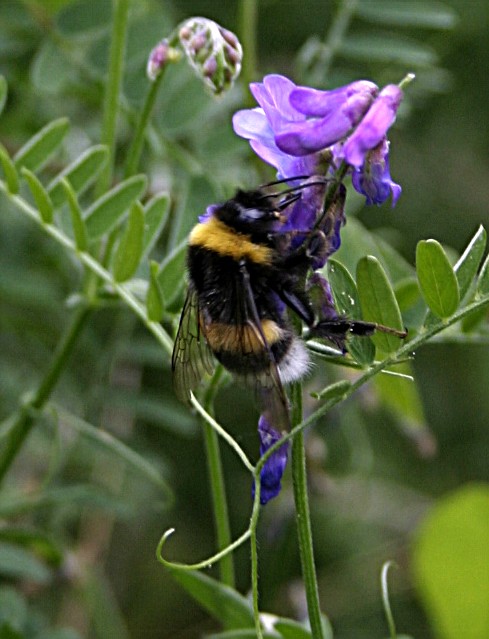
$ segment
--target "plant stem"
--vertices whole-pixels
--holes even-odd
[[[109,149],[109,160],[98,181],[96,192],[98,197],[108,190],[113,178],[115,154],[116,128],[120,94],[122,83],[123,69],[126,39],[129,4],[129,0],[113,0],[113,17],[107,86],[104,102],[101,138],[101,143],[106,145]]]
[[[17,418],[12,426],[5,448],[0,457],[0,482],[3,480],[21,448],[35,422],[32,409],[39,410],[44,406],[65,367],[72,350],[90,314],[90,308],[85,306],[80,308],[75,314],[64,336],[58,344],[50,365],[45,375],[33,397],[21,407]]]
[[[261,505],[260,506],[261,483],[261,469],[254,471],[253,475],[254,479],[255,492],[252,512],[250,520],[250,539],[251,561],[251,577],[252,599],[253,612],[256,636],[257,639],[263,639],[263,635],[260,621],[259,604],[259,589],[258,585],[259,581],[258,572],[258,554],[257,531]]]
[[[304,434],[301,430],[292,440],[292,469],[293,487],[296,510],[296,517],[301,563],[311,630],[314,639],[323,639],[324,635],[322,626],[319,597],[314,559],[312,535],[308,497],[304,439]],[[302,420],[302,387],[299,382],[292,385],[292,427],[300,424]]]
[[[245,53],[243,57],[241,77],[245,87],[251,82],[256,79],[257,52],[256,41],[258,8],[256,0],[241,0],[239,10],[239,38]],[[247,94],[246,100],[250,105],[254,102],[251,95]]]
[[[136,130],[129,149],[127,155],[124,173],[125,178],[129,177],[136,173],[137,171],[146,133],[147,127],[155,102],[157,95],[164,73],[165,68],[163,68],[155,80],[150,85],[137,125]]]
[[[203,419],[204,439],[211,491],[218,550],[225,548],[231,544],[231,535],[224,478],[218,436],[216,431]],[[233,588],[235,587],[235,578],[233,558],[230,554],[222,558],[219,566],[220,570],[220,578],[223,583]],[[220,365],[216,370],[207,390],[203,403],[206,411],[212,414],[212,406],[223,369]]]

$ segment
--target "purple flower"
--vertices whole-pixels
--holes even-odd
[[[252,148],[262,159],[277,169],[279,179],[298,175],[326,175],[329,170],[345,161],[353,174],[353,186],[367,197],[367,204],[384,202],[391,192],[394,205],[401,191],[400,187],[391,180],[387,153],[376,155],[375,150],[384,140],[388,130],[395,120],[398,108],[403,97],[403,91],[396,85],[388,85],[377,95],[378,87],[365,79],[327,92],[306,87],[298,87],[288,79],[279,75],[267,75],[261,83],[252,83],[250,88],[259,105],[258,108],[239,111],[232,117],[235,133],[249,140]]]
[[[319,161],[317,154],[301,154],[300,158],[284,152],[277,146],[275,139],[275,127],[279,127],[295,119],[305,121],[305,116],[296,111],[288,102],[288,96],[296,85],[282,75],[270,75],[265,77],[263,83],[251,83],[250,89],[260,106],[259,108],[241,110],[233,115],[233,126],[236,133],[240,136],[250,141],[250,145],[258,156],[278,170],[278,179],[298,175],[310,175],[316,173],[316,167]]]
[[[281,481],[287,462],[289,446],[287,441],[273,453],[266,462],[260,474],[260,483],[261,487],[260,498],[260,502],[263,506],[271,499],[277,496],[281,489]],[[281,439],[281,434],[274,429],[269,423],[265,416],[261,414],[258,424],[258,431],[260,439],[260,455],[262,455],[274,444]]]
[[[359,122],[369,107],[378,91],[378,87],[373,83],[366,81],[359,81],[331,91],[322,91],[305,87],[296,88],[291,91],[289,99],[291,105],[300,113],[309,118],[302,121],[287,123],[275,129],[277,146],[283,151],[292,155],[301,156],[320,151],[332,145],[346,136],[353,126]]]
[[[385,137],[378,146],[368,152],[365,160],[361,169],[354,170],[352,177],[352,184],[357,191],[365,196],[367,205],[375,204],[380,205],[388,199],[392,194],[392,205],[394,207],[402,191],[401,187],[392,180],[390,175],[389,158],[388,153],[389,147],[389,143]]]
[[[361,168],[365,160],[365,157],[368,152],[378,146],[383,140],[388,130],[395,120],[398,108],[403,97],[403,91],[396,85],[387,85],[380,93],[356,129],[344,144],[341,153],[346,162],[357,169]]]

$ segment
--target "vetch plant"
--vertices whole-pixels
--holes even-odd
[[[109,408],[125,409],[123,393],[109,406],[113,360],[99,356],[100,343],[118,353],[133,346],[133,355],[165,367],[165,384],[158,383],[157,404],[145,404],[146,414],[157,415],[176,439],[191,421],[189,408],[178,407],[169,386],[169,363],[177,337],[186,281],[187,231],[192,227],[189,250],[224,254],[228,268],[190,272],[191,289],[181,322],[193,339],[185,356],[192,363],[176,384],[190,389],[188,401],[202,428],[216,537],[215,549],[207,558],[188,564],[167,559],[183,530],[168,543],[173,527],[163,534],[155,552],[165,571],[221,624],[220,637],[329,638],[335,634],[324,612],[330,607],[319,584],[309,500],[306,432],[312,435],[337,405],[348,411],[347,400],[375,380],[413,439],[420,435],[411,424],[420,404],[410,363],[427,342],[484,340],[489,293],[485,230],[480,227],[455,265],[438,241],[420,240],[414,268],[380,240],[361,243],[353,274],[341,260],[359,226],[349,209],[360,193],[366,205],[398,204],[402,187],[391,177],[390,162],[400,151],[387,139],[403,101],[415,87],[414,74],[387,70],[388,83],[384,88],[365,78],[337,87],[325,75],[322,82],[310,82],[330,61],[356,10],[346,1],[332,26],[329,46],[302,51],[303,84],[274,73],[248,86],[258,105],[245,108],[243,95],[229,93],[253,44],[205,17],[188,18],[157,43],[146,43],[146,95],[140,102],[122,99],[130,2],[114,1],[100,138],[68,161],[58,156],[71,127],[67,117],[57,117],[18,148],[7,139],[0,147],[2,203],[32,223],[35,238],[43,233],[74,270],[67,306],[70,319],[48,359],[43,351],[44,372],[33,379],[33,391],[16,399],[1,425],[0,478],[9,489],[0,496],[0,511],[5,522],[0,542],[15,547],[24,561],[7,563],[0,547],[0,568],[42,582],[48,572],[31,559],[41,552],[44,563],[61,573],[66,552],[35,532],[45,522],[35,517],[36,509],[101,505],[113,514],[102,538],[110,538],[114,519],[131,509],[128,472],[153,487],[169,521],[173,516],[172,473],[159,467],[155,446],[140,447],[138,437],[104,429]],[[266,551],[258,542],[258,526],[287,505],[293,508],[307,612],[300,620],[265,614],[259,564]],[[57,461],[68,439],[55,435],[54,453],[40,482],[32,469],[18,470],[29,443],[43,427],[50,436],[66,428],[108,455],[111,461],[95,460],[114,493],[109,496],[93,486],[61,484],[84,465],[78,459],[74,472]],[[199,79],[198,96],[223,95],[219,105],[200,112],[191,125],[165,129],[158,100],[175,87],[168,68],[182,75],[185,60]],[[244,393],[258,395],[258,437],[242,436],[235,424],[220,419],[219,398],[229,380],[224,368],[238,374],[229,358],[239,350],[238,364],[249,361]],[[249,499],[239,535],[230,524],[227,495],[232,478],[224,474],[220,445],[230,448],[241,467],[239,500]],[[235,175],[221,185],[211,163],[222,138],[226,157],[229,144],[246,154],[245,138],[255,155],[240,164],[244,184],[235,184]],[[82,379],[97,392],[89,393],[77,379],[73,393],[55,395],[56,387],[69,377],[70,363],[80,343],[87,359],[93,347],[95,365]],[[236,590],[234,551],[249,543],[251,598]],[[100,550],[84,552],[95,539],[80,539],[82,568],[73,578],[95,600],[87,574],[96,569]],[[246,281],[244,306],[232,306],[233,288],[217,289],[217,276],[229,277],[234,267]],[[157,345],[150,351],[132,345],[134,317]],[[75,2],[58,20],[59,38],[80,22]],[[390,635],[397,635],[387,592],[388,561],[382,570],[382,594]],[[207,140],[203,117],[236,133],[234,141],[213,135]],[[38,57],[36,73],[56,61],[54,38]],[[188,455],[179,471],[197,489],[202,482]],[[86,73],[85,49],[64,47],[81,74]],[[212,277],[191,316],[184,313],[196,298],[197,278]],[[113,608],[109,631],[123,637],[127,632],[121,614]],[[9,115],[6,80],[0,77],[0,109]],[[142,374],[134,383],[134,366],[124,372],[144,396],[146,380]],[[26,589],[4,595],[20,611]],[[29,623],[9,621],[10,631],[26,637]],[[98,320],[103,324],[96,341],[83,340]],[[69,402],[77,391],[82,399],[73,403],[81,412],[86,396],[87,412],[79,416]],[[30,494],[22,474],[36,478],[36,491]],[[171,99],[171,114],[192,101]],[[215,188],[208,196],[201,182],[203,174]],[[97,618],[97,635],[103,635],[105,612]],[[212,565],[218,566],[219,578],[204,573]],[[418,574],[426,574],[420,552]],[[337,371],[327,383],[324,372]],[[211,301],[209,291],[224,299]],[[117,599],[108,591],[104,602]],[[27,517],[19,533],[19,517]],[[132,500],[153,503],[153,497]],[[223,365],[212,363],[212,352]],[[423,549],[432,547],[423,536]],[[212,325],[219,339],[213,342]]]

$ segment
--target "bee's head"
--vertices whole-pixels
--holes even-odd
[[[214,215],[223,222],[239,232],[259,237],[273,232],[277,232],[285,220],[280,204],[277,204],[275,197],[266,195],[262,190],[248,191],[238,190],[235,196],[216,209]]]

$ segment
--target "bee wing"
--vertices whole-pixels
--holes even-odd
[[[268,368],[257,375],[249,373],[245,376],[246,383],[254,389],[260,409],[272,426],[278,431],[290,430],[290,420],[288,399],[284,390],[275,358],[263,332],[262,327],[249,278],[249,274],[246,267],[242,265],[241,270],[243,294],[243,308],[241,312],[246,320],[243,324],[249,327],[249,331],[243,331],[241,335],[241,351],[244,357],[248,356],[253,357],[257,339],[267,353],[270,364]]]
[[[214,368],[212,356],[205,340],[202,328],[197,294],[194,289],[190,286],[185,300],[175,341],[172,357],[173,385],[176,395],[182,401],[188,404],[190,391],[194,390],[201,381],[204,373],[212,374]]]

